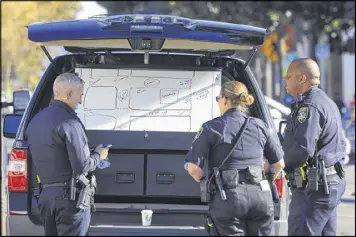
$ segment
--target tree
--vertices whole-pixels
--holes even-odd
[[[264,2],[258,1],[235,2],[211,1],[204,2],[194,1],[164,1],[160,2],[154,1],[150,2],[132,1],[122,1],[118,2],[97,2],[107,9],[109,13],[132,13],[137,11],[152,10],[158,13],[178,15],[191,18],[221,21],[233,23],[253,25],[266,28],[272,31],[291,23],[299,16],[309,24],[309,28],[305,29],[305,33],[310,33],[314,46],[317,42],[320,35],[324,32],[329,36],[329,41],[332,45],[332,49],[338,53],[342,52],[344,46],[338,42],[340,42],[341,31],[345,31],[354,26],[355,16],[355,1],[350,1],[346,2],[340,1],[319,2],[309,1],[293,1],[295,2],[269,1]],[[313,59],[316,56],[312,55]]]
[[[15,1],[9,2],[1,2],[2,7],[1,14],[2,25],[1,56],[2,57],[1,64],[2,76],[8,83],[10,78],[10,74],[16,75],[16,78],[24,81],[28,81],[29,89],[33,90],[38,82],[40,76],[40,72],[44,69],[43,60],[45,56],[39,45],[36,44],[28,40],[27,35],[27,30],[26,26],[33,23],[46,21],[72,19],[75,17],[75,13],[79,10],[79,2],[43,2],[39,1],[25,2],[19,2]]]

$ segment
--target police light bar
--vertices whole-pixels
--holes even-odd
[[[132,25],[141,24],[150,24],[150,26],[146,26],[144,30],[150,31],[157,28],[152,27],[155,25],[180,25],[185,28],[190,29],[196,24],[193,20],[186,18],[173,16],[161,15],[145,15],[140,14],[136,15],[125,15],[101,16],[94,16],[89,19],[95,19],[105,27],[117,25],[128,24],[134,24]]]

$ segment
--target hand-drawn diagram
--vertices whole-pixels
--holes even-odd
[[[187,96],[190,94],[190,90],[165,89],[157,88],[149,88],[137,87],[135,88],[131,88],[130,93],[129,99],[130,99],[129,105],[130,109],[134,110],[151,111],[161,107],[164,105],[167,105],[167,110],[178,110],[176,109],[183,110],[181,109],[190,110],[191,108],[191,103],[186,103],[180,98],[183,98],[178,95]]]
[[[92,86],[90,85],[86,92],[84,96],[84,108],[92,110],[103,110],[110,109],[112,110],[116,108],[116,100],[117,88],[113,86]],[[105,97],[105,103],[102,102],[104,101],[98,98],[103,98],[101,97]]]
[[[128,90],[124,89],[126,90],[121,90],[123,91],[119,92],[118,98],[121,102],[127,99],[129,95],[129,94]]]
[[[170,104],[177,103],[178,101],[179,90],[165,89],[161,89],[160,92],[161,92],[160,99],[160,103],[163,104]]]
[[[219,112],[215,98],[219,93],[220,89],[220,81],[216,80],[221,76],[221,71],[197,71],[155,70],[137,69],[133,70],[109,69],[96,69],[79,68],[75,69],[81,74],[85,83],[83,104],[79,106],[76,112],[83,122],[87,129],[114,130],[134,130],[157,131],[191,131],[196,132],[201,126],[201,124],[219,115]]]

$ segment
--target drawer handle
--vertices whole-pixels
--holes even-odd
[[[173,173],[163,172],[158,172],[156,175],[156,183],[159,184],[171,184],[175,182],[175,175]]]
[[[134,183],[135,181],[135,174],[132,172],[117,172],[116,177],[116,182],[119,183]]]

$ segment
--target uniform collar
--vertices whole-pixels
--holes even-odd
[[[306,97],[313,92],[315,92],[318,88],[318,87],[316,84],[315,86],[311,86],[307,91],[302,94],[303,97]]]
[[[64,108],[66,111],[67,109],[67,112],[71,114],[76,115],[75,111],[68,105],[65,103],[59,100],[57,100],[53,99],[50,104],[50,106],[54,106]]]
[[[236,112],[240,114],[245,114],[243,113],[237,109],[235,108],[231,108],[226,111],[225,112],[223,115],[223,116],[231,114]]]
[[[298,105],[299,104],[308,96],[313,92],[317,90],[318,88],[318,87],[316,84],[315,86],[311,86],[307,91],[302,94],[298,94],[296,97],[296,101]]]

